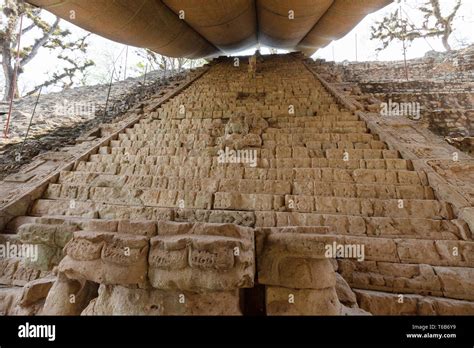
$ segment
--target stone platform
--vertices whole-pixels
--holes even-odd
[[[0,261],[0,311],[4,314],[104,315],[109,314],[172,315],[291,315],[474,314],[474,257],[473,158],[444,143],[427,130],[420,130],[410,121],[381,119],[378,115],[364,112],[317,74],[299,54],[263,56],[254,75],[248,73],[246,60],[236,67],[234,58],[221,58],[200,69],[166,95],[144,100],[121,126],[113,130],[99,129],[94,138],[72,149],[43,156],[19,174],[1,181],[0,240],[3,245],[29,246],[38,252],[36,259],[7,256]]]

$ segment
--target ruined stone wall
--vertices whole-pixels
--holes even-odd
[[[449,82],[472,82],[474,78],[474,44],[464,49],[445,53],[433,52],[428,52],[424,57],[410,60],[407,61],[408,73],[409,80],[429,80]],[[403,61],[394,61],[390,62],[356,62],[337,64],[337,66],[342,73],[344,81],[363,82],[374,82],[389,81],[406,80],[405,66]]]
[[[410,103],[415,102],[420,104],[422,117],[420,126],[428,128],[436,134],[449,137],[463,137],[468,138],[474,135],[473,125],[474,121],[474,46],[470,46],[464,49],[447,53],[428,52],[424,57],[407,61],[408,81],[406,77],[404,61],[384,62],[345,62],[338,64],[321,61],[316,61],[318,69],[328,81],[342,84],[342,89],[353,91],[353,84],[357,83],[359,88],[356,89],[354,94],[368,94],[377,98],[382,102]]]
[[[363,93],[370,93],[385,102],[391,101],[400,103],[409,102],[416,102],[420,104],[421,110],[422,124],[436,134],[444,136],[461,136],[466,137],[473,136],[474,132],[474,112],[472,107],[474,99],[474,84],[471,82],[446,82],[424,81],[399,81],[395,82],[384,82],[364,83],[360,84],[360,88]]]

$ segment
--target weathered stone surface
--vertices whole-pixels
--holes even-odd
[[[19,258],[9,258],[5,259],[0,259],[0,284],[20,286],[23,286],[30,281],[35,280],[39,278],[45,277],[51,272],[40,270],[34,267],[30,267],[29,263],[25,259]]]
[[[442,290],[444,296],[452,298],[463,299],[474,301],[474,268],[458,267],[433,267],[440,281]]]
[[[255,255],[252,229],[229,224],[215,224],[158,222],[158,236],[150,239],[151,249],[148,257],[149,267],[148,276],[153,287],[166,290],[176,289],[196,291],[202,291],[231,290],[237,288],[252,287],[254,283],[255,265]]]
[[[28,258],[24,259],[26,267],[36,269],[43,271],[47,271],[51,270],[54,266],[58,265],[63,256],[62,249],[54,246],[50,246],[45,244],[34,244],[35,251],[37,255],[35,258]]]
[[[141,236],[103,232],[89,232],[82,231],[74,233],[72,240],[65,247],[66,256],[61,262],[58,269],[70,278],[77,279],[86,279],[97,283],[110,284],[143,284],[146,282],[147,266],[147,259],[149,247],[149,240],[146,236]]]
[[[357,301],[355,293],[352,290],[348,284],[345,280],[340,274],[336,272],[335,275],[336,280],[335,289],[339,300],[344,306],[353,307],[357,307]]]
[[[79,315],[84,310],[91,300],[97,297],[97,290],[99,285],[90,281],[82,279],[81,280],[71,279],[67,278],[63,273],[59,273],[56,280],[49,291],[41,315]]]
[[[375,291],[363,290],[355,290],[359,306],[363,309],[375,315],[473,315],[474,311],[474,302],[435,297],[404,294],[392,294]]]
[[[474,207],[467,207],[463,209],[462,209],[459,216],[462,219],[469,225],[470,231],[471,232],[469,235],[471,239],[474,237]]]
[[[347,316],[371,316],[372,314],[360,308],[354,307],[349,307],[342,305],[341,308],[340,315]]]
[[[432,266],[425,264],[402,264],[370,261],[358,262],[350,260],[338,260],[339,266],[339,271],[352,287],[360,289],[368,289],[398,293],[410,293],[423,295],[442,296],[455,299],[468,300],[474,300],[472,284],[473,274],[473,269],[465,267],[452,267]]]
[[[29,282],[23,287],[14,286],[10,287],[0,287],[0,315],[14,315],[31,316],[40,314],[44,306],[45,300],[51,286],[54,281],[54,277],[48,277],[35,280]]]
[[[26,284],[23,288],[23,292],[22,296],[20,300],[20,304],[25,307],[33,304],[38,301],[45,299],[49,292],[53,284],[56,279],[53,276],[48,278],[43,278],[31,281]]]
[[[18,305],[22,295],[23,291],[22,287],[7,287],[5,288],[0,288],[0,315],[13,315],[17,314]]]
[[[130,234],[141,235],[149,237],[156,235],[156,223],[152,221],[138,221],[122,220],[118,222],[118,227],[117,231],[120,233],[126,233]]]
[[[257,230],[258,281],[262,284],[281,286],[300,289],[320,289],[334,287],[336,283],[335,273],[329,260],[325,255],[325,251],[326,243],[317,239],[319,232],[327,233],[328,228],[322,227],[307,227],[289,228],[279,228],[261,229]]]
[[[41,223],[33,223],[31,224],[24,224],[18,229],[18,233],[22,242],[32,244],[40,244],[57,247],[61,248],[65,246],[68,241],[72,238],[72,233],[78,230],[77,226],[58,225],[50,224],[52,225]]]
[[[291,289],[282,287],[266,286],[266,309],[267,315],[339,315],[341,310],[341,306],[334,288],[316,289]]]
[[[118,285],[101,285],[99,289],[99,295],[96,299],[92,300],[86,309],[82,313],[82,315],[175,315],[241,315],[239,290],[221,291],[209,291],[202,293],[197,293],[185,291],[150,289],[134,289],[128,288]]]

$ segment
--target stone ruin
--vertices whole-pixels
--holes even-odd
[[[313,68],[327,80],[332,82],[343,92],[353,96],[359,103],[366,104],[367,109],[377,110],[381,102],[390,100],[394,102],[416,102],[420,104],[422,117],[419,123],[420,127],[427,128],[461,150],[473,154],[474,150],[474,44],[462,49],[443,53],[431,51],[423,57],[407,61],[407,70],[403,61],[379,62],[351,62],[335,63],[319,60],[313,63]]]
[[[298,53],[260,57],[258,74],[250,76],[246,63],[236,67],[233,58],[221,58],[193,72],[167,93],[145,98],[117,126],[101,126],[77,146],[41,155],[17,174],[12,174],[0,183],[0,241],[4,252],[0,261],[0,312],[5,315],[356,315],[458,315],[474,313],[474,161],[410,119],[384,119],[339,90]],[[219,162],[218,151],[224,149],[255,151],[257,161],[254,167],[240,161]],[[34,251],[34,257],[21,257],[13,252],[25,246]]]

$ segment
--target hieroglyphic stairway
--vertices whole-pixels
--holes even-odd
[[[472,232],[450,202],[440,199],[424,170],[415,170],[412,161],[374,134],[357,114],[344,108],[314,75],[299,54],[265,56],[258,60],[256,76],[249,76],[245,59],[219,58],[212,63],[208,71],[164,104],[147,103],[139,120],[54,177],[45,186],[38,199],[33,199],[24,214],[11,213],[0,239],[2,243],[37,245],[38,260],[7,257],[0,261],[0,294],[3,314],[63,314],[236,315],[260,312],[270,315],[407,314],[474,314],[474,262]]]

